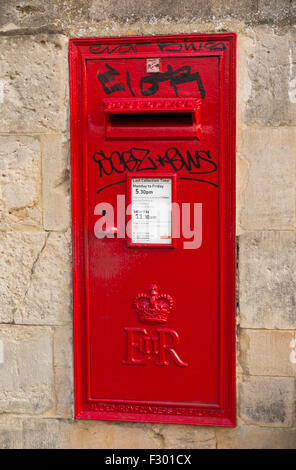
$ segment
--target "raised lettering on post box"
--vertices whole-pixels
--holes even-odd
[[[84,39],[70,39],[71,143],[73,242],[73,295],[74,317],[75,415],[78,419],[140,421],[226,426],[235,426],[235,52],[236,37],[233,33],[222,34]]]

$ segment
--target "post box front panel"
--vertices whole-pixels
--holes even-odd
[[[76,418],[167,422],[234,426],[234,267],[234,118],[235,108],[234,85],[234,35],[228,34],[220,37],[188,36],[98,40],[72,40],[70,47],[73,220]]]

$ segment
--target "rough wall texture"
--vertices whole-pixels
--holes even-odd
[[[153,0],[91,0],[2,0],[0,6],[0,309],[0,448],[296,448],[295,378],[296,366],[296,259],[295,195],[296,115],[296,2],[292,0],[185,0],[181,2]],[[77,421],[73,420],[73,377],[72,352],[70,189],[67,45],[69,37],[214,32],[238,32],[237,225],[239,264],[238,272],[237,367],[238,426],[233,429],[170,425]]]

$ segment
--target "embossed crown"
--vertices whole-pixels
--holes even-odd
[[[159,294],[157,285],[153,284],[148,287],[148,293],[139,293],[134,299],[133,303],[138,315],[140,322],[151,322],[164,323],[168,320],[168,316],[173,306],[173,300],[171,296],[167,294]]]

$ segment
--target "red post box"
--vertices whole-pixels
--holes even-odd
[[[73,244],[73,281],[75,372],[75,417],[82,419],[141,421],[226,426],[235,426],[235,59],[235,34],[221,34],[85,39],[70,39],[70,66]]]

